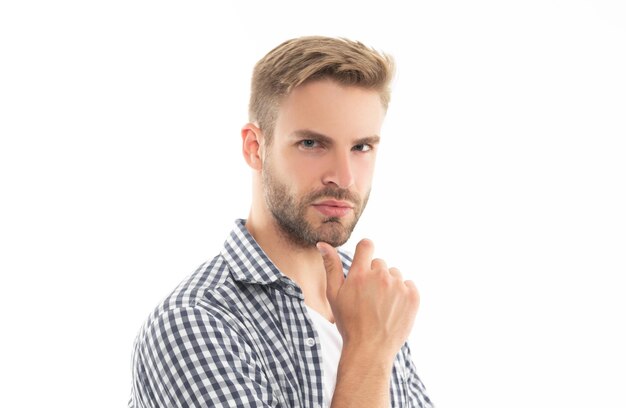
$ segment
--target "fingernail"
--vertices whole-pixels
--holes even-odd
[[[322,245],[319,244],[321,243],[317,243],[316,246],[319,251],[320,252],[322,256],[324,256],[328,253],[326,248]]]

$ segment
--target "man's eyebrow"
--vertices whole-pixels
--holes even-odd
[[[380,136],[376,135],[372,136],[371,136],[358,139],[353,143],[356,145],[367,144],[372,145],[376,145],[380,143]]]
[[[291,135],[292,138],[305,139],[309,139],[321,142],[325,144],[332,144],[333,139],[323,134],[313,131],[307,129],[295,130]]]
[[[297,130],[291,133],[291,138],[309,139],[321,142],[325,144],[333,144],[335,140],[326,135],[313,131],[306,129],[300,129],[302,130]],[[380,143],[380,136],[376,135],[360,138],[353,141],[352,143],[356,145],[366,144],[375,145]]]

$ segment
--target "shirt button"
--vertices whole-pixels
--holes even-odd
[[[305,341],[306,345],[310,347],[314,346],[315,344],[315,339],[313,338],[307,338]]]
[[[294,294],[295,292],[295,288],[291,285],[287,285],[286,290],[287,293],[290,294]]]

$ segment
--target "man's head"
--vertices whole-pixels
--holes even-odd
[[[393,77],[395,66],[392,58],[367,47],[359,42],[343,39],[315,36],[297,38],[286,41],[269,52],[256,64],[253,73],[249,106],[249,122],[257,124],[267,138],[267,142],[271,142],[278,108],[281,102],[293,89],[310,81],[321,79],[330,79],[340,84],[368,89],[378,92],[383,106],[386,111],[390,98],[390,84]]]
[[[389,100],[389,86],[393,71],[392,59],[353,41],[320,37],[306,37],[288,41],[273,50],[256,65],[253,78],[250,112],[251,123],[243,127],[244,157],[257,172],[252,217],[265,217],[278,228],[288,240],[299,247],[311,247],[321,240],[337,247],[347,241],[365,206],[370,192],[377,147],[381,128]]]

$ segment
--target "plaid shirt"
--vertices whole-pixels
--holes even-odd
[[[141,329],[135,342],[132,363],[133,383],[129,408],[173,407],[323,407],[322,371],[320,341],[306,309],[301,289],[275,267],[244,226],[244,220],[239,220],[226,241],[220,255],[200,266],[198,270],[180,284],[154,311]],[[390,387],[391,407],[428,407],[432,406],[416,373],[409,349],[405,343],[394,362]],[[345,272],[350,268],[351,257],[340,251]]]

